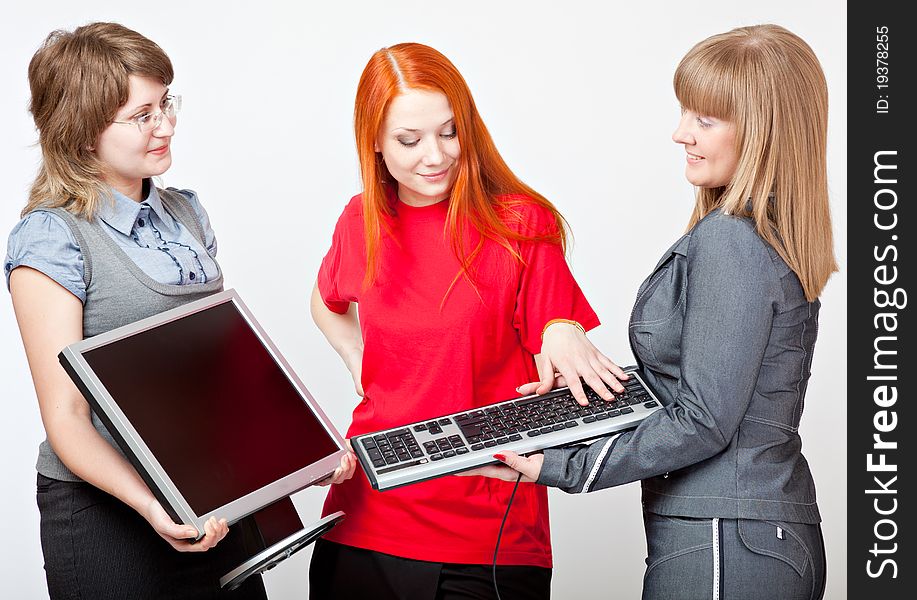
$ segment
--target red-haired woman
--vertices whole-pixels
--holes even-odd
[[[312,316],[352,374],[357,393],[363,398],[354,412],[348,437],[511,398],[519,385],[537,373],[541,394],[552,388],[555,372],[562,373],[585,404],[580,378],[610,397],[605,384],[620,391],[623,372],[589,342],[584,331],[600,324],[566,265],[564,221],[554,205],[514,176],[497,151],[460,73],[444,55],[421,44],[401,44],[375,52],[362,74],[355,103],[355,133],[365,191],[349,201],[337,223],[329,251],[321,266],[312,299]],[[353,477],[330,489],[324,512],[344,510],[349,517],[315,547],[310,574],[312,597],[434,598],[489,597],[493,594],[490,565],[499,528],[514,485],[489,479],[446,477],[378,494],[363,477]],[[552,564],[546,492],[536,486],[521,484],[503,531],[496,578],[505,598],[548,598]],[[351,474],[339,472],[336,483]]]

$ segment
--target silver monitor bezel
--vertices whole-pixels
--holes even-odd
[[[146,471],[140,473],[149,484],[154,484],[157,497],[169,505],[163,507],[181,523],[192,525],[202,534],[206,521],[212,516],[226,519],[231,524],[278,500],[288,496],[330,475],[339,465],[342,457],[347,451],[346,442],[259,324],[234,289],[229,289],[67,346],[61,353],[62,360],[66,360],[85,388],[80,390],[92,395],[93,404],[105,413],[106,421],[117,430],[111,434],[128,448],[123,448],[136,467]],[[83,353],[216,306],[232,302],[312,412],[338,447],[338,451],[314,463],[204,514],[196,514],[122,410],[84,358]]]

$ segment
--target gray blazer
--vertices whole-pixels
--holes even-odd
[[[763,519],[807,523],[819,523],[814,483],[802,451],[798,430],[816,337],[820,301],[807,302],[797,276],[755,231],[752,221],[713,211],[670,248],[640,288],[630,321],[630,340],[635,357],[665,407],[645,419],[636,430],[580,447],[546,450],[539,482],[573,493],[588,492],[642,479],[644,510],[671,516]]]

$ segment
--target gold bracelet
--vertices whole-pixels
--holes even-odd
[[[582,325],[578,322],[574,320],[566,319],[558,318],[560,319],[553,319],[547,322],[542,331],[541,336],[543,342],[544,335],[547,329],[552,325],[558,323],[563,323],[573,325],[576,327],[585,335],[586,331]]]

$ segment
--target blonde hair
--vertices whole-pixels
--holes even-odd
[[[39,133],[42,161],[31,189],[23,215],[39,207],[63,207],[86,220],[93,217],[102,198],[110,195],[104,182],[105,166],[91,151],[99,136],[113,121],[119,108],[129,100],[129,75],[155,78],[167,86],[172,82],[173,72],[170,60],[158,45],[136,32],[118,24],[98,22],[79,27],[72,32],[58,30],[51,33],[30,61],[28,75],[31,93],[30,110]]]
[[[818,60],[810,47],[796,35],[777,25],[759,25],[739,28],[711,37],[695,45],[681,61],[674,76],[675,92],[683,108],[735,123],[738,164],[731,182],[720,188],[699,188],[689,228],[717,207],[730,214],[752,217],[760,236],[772,245],[798,277],[808,300],[813,301],[819,296],[831,274],[836,270],[828,196],[826,159],[828,102],[826,81]]]

